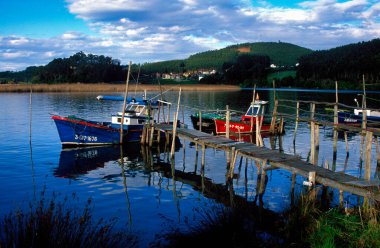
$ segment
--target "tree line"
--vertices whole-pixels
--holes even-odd
[[[190,72],[202,69],[215,69],[216,73],[204,77],[200,82],[214,84],[235,84],[243,86],[251,86],[255,84],[259,87],[272,86],[272,80],[276,80],[276,86],[281,87],[314,88],[335,88],[335,81],[339,81],[340,87],[348,89],[361,89],[363,74],[367,84],[371,85],[368,89],[379,89],[380,75],[380,39],[375,39],[371,41],[356,43],[327,50],[313,51],[290,44],[269,42],[265,43],[248,43],[231,46],[222,49],[204,52],[195,54],[184,60],[174,60],[152,63],[145,63],[141,65],[133,64],[132,69],[132,78],[137,78],[139,72],[139,82],[156,82],[156,76],[165,73],[179,73]],[[33,66],[19,72],[0,72],[0,83],[17,82],[46,83],[74,83],[121,82],[125,81],[128,67],[120,64],[119,60],[101,55],[86,54],[81,51],[68,58],[58,58],[43,66]]]

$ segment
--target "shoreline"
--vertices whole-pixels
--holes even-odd
[[[47,92],[125,92],[126,84],[104,84],[106,83],[92,84],[75,83],[71,84],[0,84],[0,93],[23,93],[32,91],[33,92],[38,92],[42,93]],[[161,85],[161,88],[159,85],[139,84],[136,87],[136,84],[130,84],[128,89],[134,91],[143,92],[144,90],[151,91],[164,91],[171,90],[178,91],[180,87],[184,91],[237,91],[241,90],[240,86],[234,85],[213,85],[205,84],[179,85]]]

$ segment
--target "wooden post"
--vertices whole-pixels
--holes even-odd
[[[251,122],[251,133],[253,133],[253,119],[254,115],[253,111],[254,109],[253,107],[255,103],[255,100],[256,96],[255,98],[256,90],[256,84],[254,84],[253,96],[252,101],[252,109],[251,120],[250,124]],[[257,112],[256,119],[258,118],[258,114]],[[256,122],[257,124],[257,121]],[[257,131],[257,128],[256,129]]]
[[[316,173],[315,171],[310,171],[309,173],[308,180],[309,178],[309,183],[311,183],[311,184],[310,188],[315,187]]]
[[[145,144],[146,136],[145,138],[147,131],[147,127],[146,123],[143,127],[142,136],[141,134],[141,139],[140,143],[143,144]]]
[[[284,130],[283,131],[284,125],[284,119],[282,116],[280,119],[279,129],[278,133],[281,134],[283,134]]]
[[[120,144],[124,143],[123,142],[123,130],[124,118],[126,105],[128,94],[129,80],[131,68],[131,61],[129,61],[128,74],[127,72],[126,86],[124,98],[122,113],[120,128]]]
[[[181,96],[181,89],[180,87],[179,93],[177,107],[176,113],[174,117],[173,126],[173,133],[171,149],[171,158],[174,158],[175,148],[175,143],[177,128],[178,112],[179,112]]]
[[[275,127],[277,116],[277,112],[278,102],[279,101],[275,100],[275,103],[272,115],[272,117],[270,129],[270,133],[273,134],[275,133]]]
[[[364,179],[366,180],[370,180],[371,168],[371,158],[372,142],[373,136],[372,132],[367,131],[366,134],[366,142],[365,159],[365,172]]]
[[[259,116],[257,116],[256,119],[256,133],[255,137],[256,135],[255,139],[256,137],[255,142],[256,146],[259,146],[259,135],[261,135],[259,128]],[[260,117],[261,119],[261,116]]]
[[[154,134],[155,129],[152,123],[150,133],[149,146],[150,147],[152,147],[153,144]]]
[[[299,115],[299,108],[300,104],[297,100],[296,114],[296,118],[295,127],[293,139],[293,144],[295,144],[297,129],[298,129]]]
[[[200,109],[199,114],[199,131],[202,131],[202,113]]]
[[[229,105],[226,105],[226,112],[227,110],[226,115],[226,138],[229,138],[230,136],[230,114]]]
[[[363,75],[363,91],[362,108],[362,129],[363,133],[364,131],[367,127],[367,112],[366,107],[367,109],[366,100],[366,95],[365,80],[364,73]]]
[[[310,106],[311,115],[310,126],[310,131],[311,137],[310,141],[311,157],[311,163],[315,165],[316,164],[315,157],[315,124],[314,120],[315,108],[315,103],[311,103]]]
[[[236,161],[238,153],[238,150],[237,152],[235,147],[232,147],[232,161],[230,166],[228,175],[228,179],[232,179],[233,178],[233,174]]]
[[[204,169],[205,163],[205,146],[203,143],[202,148],[202,152],[201,165],[202,169]]]
[[[345,143],[347,157],[349,155],[349,151],[348,140],[348,135],[346,130],[344,133]]]
[[[337,153],[337,148],[338,132],[337,130],[338,126],[338,106],[337,102],[334,106],[334,125],[333,142],[333,156],[336,157]]]
[[[196,174],[198,165],[198,160],[199,154],[198,143],[195,143],[195,150],[196,148],[195,159],[194,170],[194,174]]]
[[[319,126],[317,123],[315,126],[315,135],[316,133],[315,138],[315,143],[316,149],[318,152],[319,148]]]

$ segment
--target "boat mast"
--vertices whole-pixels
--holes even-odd
[[[128,74],[127,72],[126,86],[124,99],[122,113],[121,121],[120,126],[120,144],[124,143],[123,142],[123,130],[124,118],[126,105],[128,93],[129,80],[131,68],[131,61],[129,61]]]

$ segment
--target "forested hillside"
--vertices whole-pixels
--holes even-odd
[[[339,80],[341,87],[354,89],[352,88],[361,89],[363,74],[366,82],[374,89],[379,89],[380,79],[380,39],[376,39],[368,42],[362,42],[339,47],[333,49],[313,52],[300,58],[300,64],[297,70],[297,78],[300,83],[310,87],[316,87],[333,88],[334,82]]]
[[[165,73],[172,72],[178,73],[191,70],[208,69],[214,69],[220,71],[225,63],[235,63],[240,55],[253,55],[268,56],[270,59],[270,63],[280,66],[294,66],[298,61],[301,56],[312,53],[312,50],[291,44],[282,42],[258,42],[256,43],[247,43],[229,46],[222,49],[203,52],[192,55],[188,58],[183,60],[175,60],[152,63],[145,63],[142,67],[146,73],[159,72]]]

